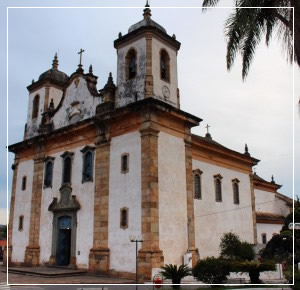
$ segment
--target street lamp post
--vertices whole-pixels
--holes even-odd
[[[130,236],[130,241],[136,244],[136,284],[138,284],[138,243],[142,243],[143,242],[143,238],[142,237],[140,238],[134,236]]]

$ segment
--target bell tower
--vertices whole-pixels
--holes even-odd
[[[143,20],[131,26],[126,35],[119,34],[119,38],[114,41],[114,46],[117,50],[117,83],[116,106],[120,107],[139,100],[150,97],[158,99],[178,108],[180,107],[177,70],[177,53],[180,48],[180,44],[176,39],[175,35],[169,36],[164,28],[151,18],[151,9],[147,2],[143,15]]]

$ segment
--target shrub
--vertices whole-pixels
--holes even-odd
[[[172,284],[179,284],[181,283],[181,279],[187,276],[191,275],[191,269],[186,266],[188,265],[182,265],[177,268],[177,265],[168,264],[160,268],[164,271],[161,271],[161,273],[165,279],[170,279],[172,280]],[[173,285],[174,290],[181,287],[178,285]]]
[[[262,262],[258,261],[234,261],[236,262],[232,262],[232,266],[231,271],[234,272],[241,272],[248,273],[252,284],[257,284],[261,283],[261,282],[260,278],[259,280],[260,272],[268,271],[272,271],[276,270],[275,263],[271,261],[266,261]]]
[[[198,281],[202,281],[209,284],[221,284],[225,283],[230,272],[230,267],[229,263],[225,260],[221,258],[209,257],[206,258],[202,260],[199,260],[193,269],[193,275]]]

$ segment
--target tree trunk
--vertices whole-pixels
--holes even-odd
[[[251,284],[260,284],[261,282],[259,278],[260,274],[259,270],[254,269],[249,271],[249,275],[251,282]]]

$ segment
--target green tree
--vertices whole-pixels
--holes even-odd
[[[245,241],[242,242],[239,237],[235,234],[230,232],[231,233],[226,233],[222,236],[220,246],[220,256],[223,258],[227,259],[244,260],[253,260],[255,256],[255,254],[253,248],[251,244]]]
[[[282,44],[283,47],[287,53],[288,59],[291,63],[293,60],[293,31],[295,36],[294,43],[294,59],[300,67],[300,0],[235,0],[235,8],[228,18],[225,24],[225,33],[227,40],[227,69],[230,70],[232,68],[237,52],[240,52],[242,57],[242,78],[245,79],[249,71],[250,65],[253,59],[256,47],[261,41],[264,34],[267,47],[275,31]],[[204,11],[207,7],[218,5],[219,0],[203,0]],[[293,22],[293,10],[281,7],[294,7],[294,23]],[[258,7],[248,9],[242,7]],[[294,25],[294,32],[293,29],[293,23]]]
[[[227,278],[227,277],[230,273],[230,263],[222,258],[208,257],[206,258],[198,261],[192,271],[193,272],[193,276],[199,281],[201,281],[210,284],[222,284],[226,282]]]
[[[187,265],[181,265],[178,269],[177,265],[168,264],[160,268],[164,271],[161,271],[162,276],[166,279],[170,279],[172,280],[172,284],[180,284],[182,279],[187,276],[191,275],[191,269],[186,266]],[[181,287],[178,285],[173,285],[172,287],[175,289],[179,289]]]

